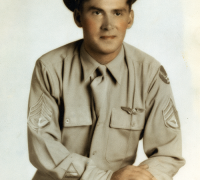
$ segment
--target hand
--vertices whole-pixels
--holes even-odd
[[[119,171],[114,172],[111,178],[111,180],[154,180],[154,178],[152,174],[148,171],[145,169],[148,169],[148,165],[144,165],[138,166],[128,165],[130,166],[127,166],[118,170]]]

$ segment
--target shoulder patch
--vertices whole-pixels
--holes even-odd
[[[69,167],[66,172],[65,177],[66,178],[73,178],[80,177],[79,173],[77,171],[72,163],[71,163]]]
[[[166,127],[174,129],[180,129],[180,122],[179,120],[178,113],[171,99],[170,99],[167,104],[167,105],[163,110],[163,114],[165,125]]]
[[[168,77],[167,73],[164,68],[163,66],[160,66],[159,76],[163,82],[167,83],[165,84],[170,84],[170,81]]]
[[[34,130],[36,131],[40,128],[42,128],[48,125],[50,122],[52,114],[52,112],[46,101],[46,97],[43,93],[40,98],[35,105],[33,105],[30,109],[29,115],[28,118],[28,126]]]

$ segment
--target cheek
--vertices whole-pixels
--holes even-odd
[[[118,24],[118,30],[119,28],[121,32],[125,32],[128,26],[128,25],[127,21],[120,21]]]
[[[93,20],[89,19],[90,20],[86,20],[85,19],[83,28],[85,32],[85,33],[90,34],[95,34],[98,30],[99,29],[98,26],[97,22]]]

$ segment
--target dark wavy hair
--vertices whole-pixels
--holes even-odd
[[[137,1],[135,0],[127,0],[127,3],[129,6],[130,11],[132,7],[132,3],[133,4]]]
[[[76,10],[74,9],[82,10],[83,8],[84,1],[85,2],[90,1],[88,0],[63,0],[66,6],[72,11]],[[129,5],[129,9],[131,10],[132,4],[136,2],[136,0],[127,0],[127,4]]]
[[[90,0],[77,0],[78,3],[79,1],[78,9],[81,10],[82,10],[84,2],[88,1]],[[127,4],[129,5],[129,9],[131,10],[132,4],[136,2],[136,0],[127,0]]]

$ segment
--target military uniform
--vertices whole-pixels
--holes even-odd
[[[180,167],[184,165],[185,161],[182,157],[181,148],[181,137],[180,124],[171,89],[169,80],[163,67],[155,59],[134,47],[124,43],[120,52],[114,60],[105,65],[107,82],[108,86],[106,90],[106,99],[98,115],[95,110],[94,97],[91,88],[91,84],[98,75],[98,67],[102,66],[91,57],[84,49],[82,39],[54,50],[42,56],[36,63],[32,79],[28,111],[28,137],[30,161],[38,170],[32,180],[74,179],[89,180],[109,180],[113,172],[125,166],[133,164],[135,160],[139,140],[143,138],[145,155],[149,158],[140,164],[150,165],[148,171],[158,180],[171,180]]]

